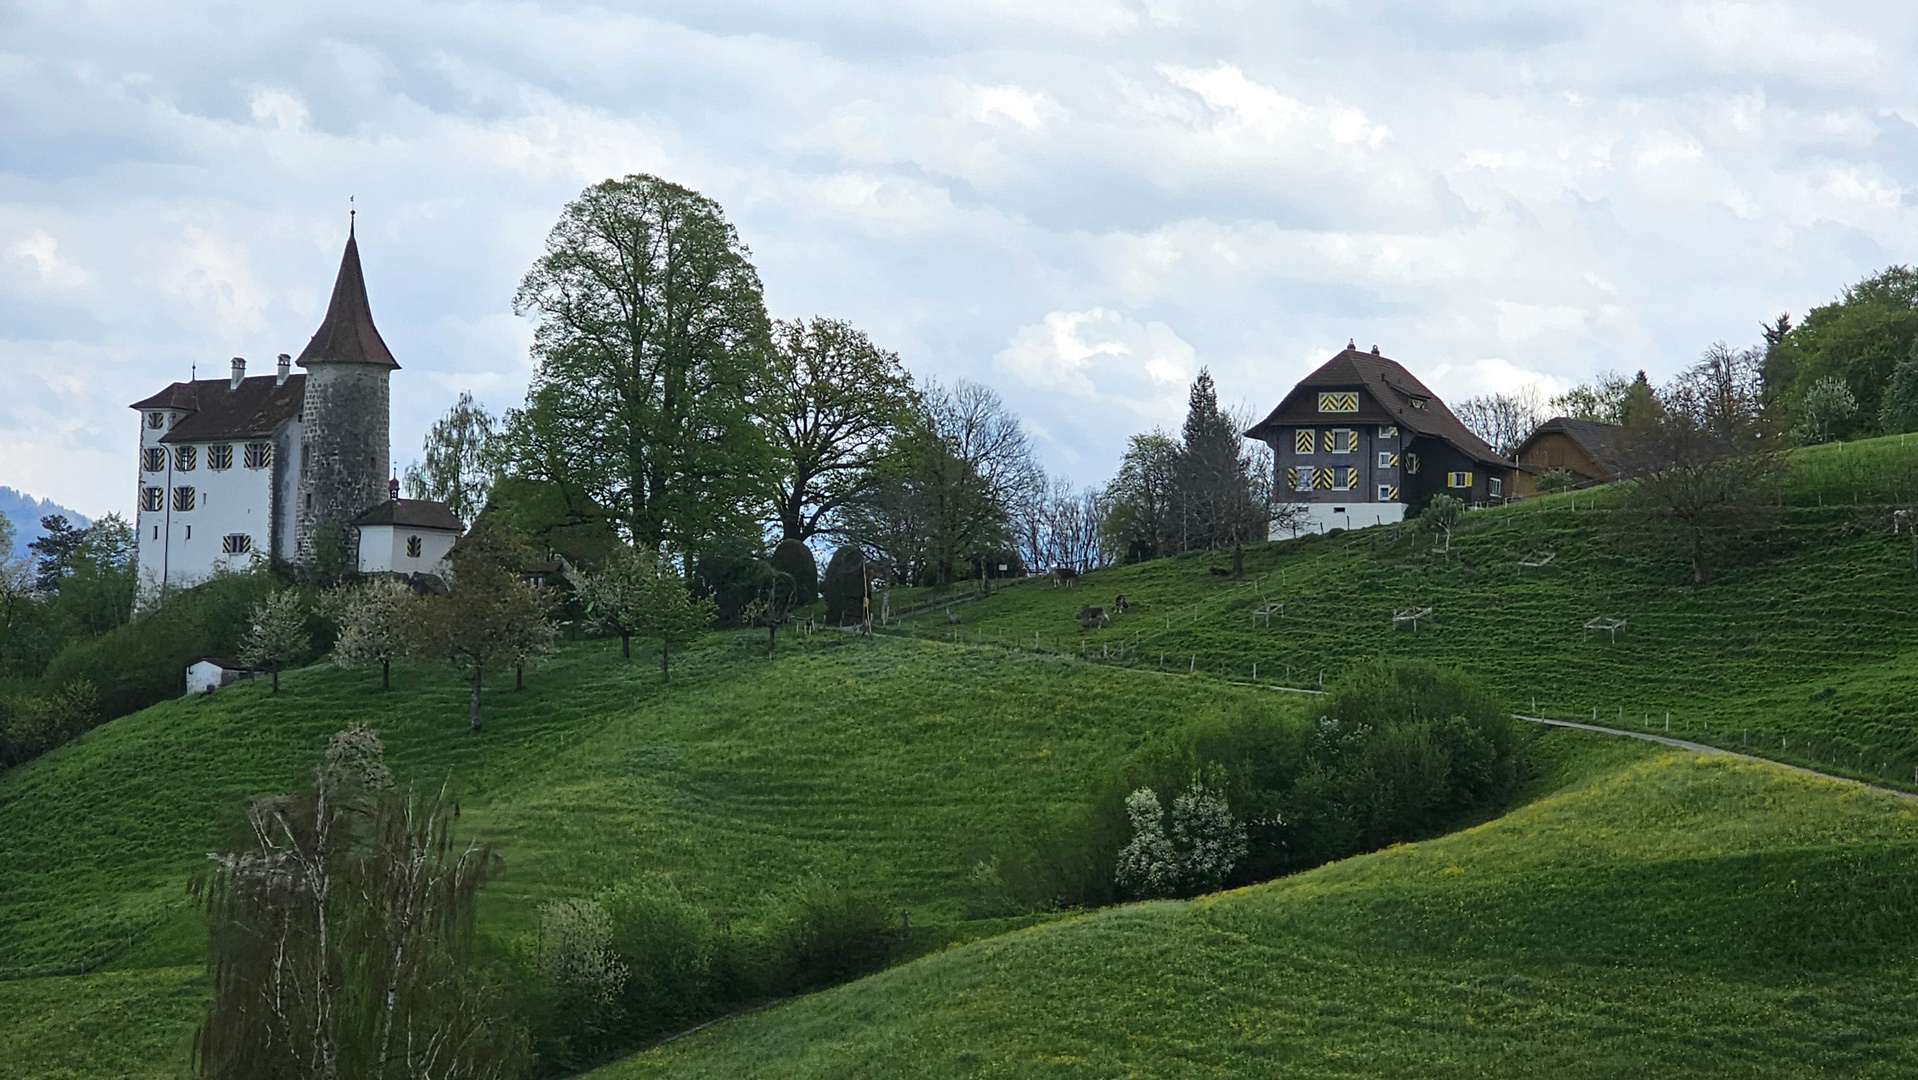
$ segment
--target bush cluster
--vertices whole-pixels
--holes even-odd
[[[981,846],[973,875],[978,912],[1088,906],[1150,896],[1183,895],[1265,880],[1370,850],[1438,834],[1497,811],[1510,801],[1527,774],[1524,739],[1501,702],[1474,681],[1426,662],[1379,660],[1352,670],[1308,721],[1271,709],[1189,721],[1139,750],[1131,762],[1102,784],[1091,811],[1079,819],[1036,825],[1014,841]],[[1150,829],[1168,805],[1170,822]]]
[[[527,1002],[543,1075],[577,1072],[660,1038],[752,1004],[853,979],[884,967],[902,942],[895,911],[819,877],[809,877],[778,893],[765,896],[748,912],[715,914],[683,896],[667,877],[653,876],[610,889],[593,899],[554,902],[543,907],[539,938],[522,949],[523,985],[532,987]]]

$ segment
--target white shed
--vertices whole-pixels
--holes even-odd
[[[411,500],[395,498],[370,509],[354,520],[359,536],[359,572],[363,574],[392,573],[409,576],[416,573],[445,576],[449,552],[463,530],[462,522],[444,503],[427,500]]]
[[[213,657],[205,657],[188,666],[186,673],[186,691],[189,695],[206,693],[233,682],[252,677],[252,672],[243,665],[233,660]]]

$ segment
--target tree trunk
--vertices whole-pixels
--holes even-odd
[[[777,623],[771,615],[768,615],[767,621],[767,625],[769,633],[768,654],[770,656],[774,654],[776,647],[776,637]]]
[[[390,660],[382,660],[382,691],[390,689]]]
[[[470,730],[476,734],[482,730],[481,714],[481,693],[482,671],[480,665],[475,664],[471,680],[470,711]]]
[[[516,664],[516,681],[515,690],[519,691],[523,690],[523,663]]]
[[[630,641],[631,635],[628,633],[621,633],[622,653],[622,659],[630,661]]]
[[[1244,577],[1244,563],[1242,543],[1235,542],[1233,552],[1232,570],[1231,577],[1236,580]]]
[[[277,695],[279,688],[279,669],[276,667],[271,670],[271,694]]]
[[[662,640],[661,651],[662,681],[667,682],[670,678],[669,670],[668,647]]]

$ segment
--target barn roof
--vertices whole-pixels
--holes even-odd
[[[1434,393],[1395,360],[1349,346],[1304,378],[1266,418],[1243,434],[1248,438],[1269,439],[1278,437],[1278,430],[1291,425],[1280,418],[1302,393],[1324,389],[1363,389],[1399,425],[1419,434],[1442,439],[1466,455],[1482,462],[1509,465],[1495,450],[1467,428]],[[1413,401],[1423,402],[1415,409]]]
[[[327,312],[320,326],[296,361],[302,366],[326,363],[362,364],[395,369],[399,367],[375,326],[370,311],[356,240],[351,227]]]
[[[1622,471],[1623,439],[1625,429],[1619,425],[1566,417],[1555,417],[1542,424],[1530,434],[1518,448],[1516,456],[1523,457],[1536,441],[1549,434],[1564,434],[1588,454],[1593,460],[1615,477]]]

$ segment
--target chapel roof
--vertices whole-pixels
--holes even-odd
[[[444,502],[427,500],[390,499],[365,511],[350,523],[356,526],[371,526],[386,525],[410,528],[462,532],[465,526]]]
[[[166,443],[193,443],[271,436],[283,424],[299,414],[303,401],[305,374],[291,374],[281,384],[273,374],[244,378],[236,390],[228,378],[174,382],[158,393],[129,407],[137,409],[163,408],[187,412],[159,441]]]
[[[1363,389],[1399,425],[1419,434],[1440,438],[1468,456],[1484,462],[1509,465],[1490,445],[1469,430],[1432,391],[1395,360],[1349,346],[1302,379],[1273,412],[1245,433],[1246,437],[1263,439],[1277,436],[1276,429],[1291,425],[1280,418],[1303,392],[1324,389]],[[1424,403],[1414,409],[1415,400]]]
[[[302,366],[327,363],[362,364],[393,369],[399,367],[375,326],[371,315],[355,237],[351,227],[327,312],[321,324],[296,362]]]

